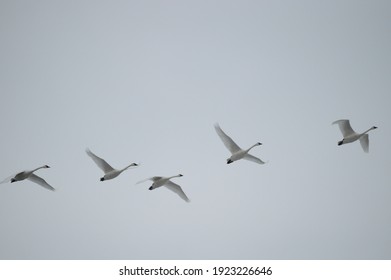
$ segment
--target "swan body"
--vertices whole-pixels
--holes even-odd
[[[56,190],[45,181],[45,180],[38,176],[34,174],[34,172],[40,169],[46,168],[50,168],[47,164],[32,170],[19,172],[14,176],[9,177],[2,181],[1,183],[5,183],[5,182],[9,181],[12,183],[20,181],[27,179],[35,183],[36,183],[45,188],[52,191]]]
[[[153,181],[153,183],[149,189],[149,190],[153,190],[162,186],[164,186],[175,193],[180,197],[187,202],[191,202],[190,201],[180,186],[172,182],[170,179],[177,177],[181,177],[184,175],[180,174],[174,176],[168,177],[156,176],[149,178],[148,178],[137,183],[141,183],[149,180]]]
[[[245,159],[260,164],[264,164],[265,162],[258,158],[249,154],[249,151],[253,148],[257,146],[262,145],[262,143],[258,142],[247,149],[245,150],[241,149],[220,127],[218,124],[215,124],[215,129],[218,135],[221,139],[223,143],[226,147],[231,153],[232,155],[227,160],[227,164],[229,164],[233,162],[241,159]]]
[[[138,166],[138,164],[134,163],[131,164],[122,169],[115,169],[111,166],[103,159],[97,156],[88,149],[86,149],[86,152],[101,170],[105,173],[104,176],[100,178],[100,181],[103,181],[112,179],[118,176],[124,171],[134,166]]]
[[[372,130],[377,129],[377,127],[373,126],[362,133],[356,133],[352,128],[350,124],[350,121],[346,119],[341,119],[343,120],[338,120],[333,122],[332,124],[338,124],[342,134],[343,134],[343,138],[342,140],[338,142],[338,146],[345,144],[354,142],[360,139],[360,143],[365,153],[369,151],[369,137],[367,133]]]

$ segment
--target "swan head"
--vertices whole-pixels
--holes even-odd
[[[182,174],[178,174],[178,177],[182,177],[183,175]]]
[[[16,182],[15,178],[13,178],[9,181],[12,183]]]
[[[106,179],[103,177],[99,179],[101,180],[99,181],[104,181]]]
[[[227,159],[227,164],[229,164],[233,162],[234,161],[230,158]]]
[[[148,188],[150,189],[148,190],[153,190],[153,186],[152,186]]]
[[[136,163],[132,163],[131,166],[138,166],[138,164]]]
[[[259,145],[258,146],[263,144],[259,142],[255,145]]]
[[[50,166],[46,165],[44,165],[44,168],[50,168]]]
[[[379,127],[373,126],[372,129],[377,129]]]
[[[343,143],[344,139],[338,142],[338,146],[343,145],[341,144],[345,144]]]

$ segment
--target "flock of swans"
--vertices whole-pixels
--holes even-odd
[[[262,145],[259,141],[247,149],[243,150],[222,130],[218,124],[215,124],[215,130],[218,135],[227,149],[230,151],[231,155],[227,160],[227,165],[241,159],[245,159],[260,164],[264,164],[265,162],[249,153],[250,150],[257,146]],[[361,133],[356,133],[351,126],[349,120],[344,119],[333,122],[332,124],[338,124],[343,136],[342,140],[337,143],[341,145],[354,142],[359,140],[364,152],[369,152],[369,141],[368,132],[377,128],[376,125]],[[162,186],[164,186],[178,195],[182,199],[187,202],[190,202],[189,198],[178,184],[172,182],[171,179],[177,177],[183,177],[182,173],[169,177],[155,176],[141,181],[136,184],[141,183],[149,180],[153,182],[149,190],[153,190]],[[103,159],[96,155],[88,149],[85,150],[87,154],[104,173],[103,177],[100,178],[100,181],[104,181],[116,178],[124,171],[132,167],[137,167],[138,163],[133,163],[122,169],[115,169]],[[5,179],[0,183],[4,183],[8,182],[13,183],[27,179],[51,191],[55,191],[56,190],[42,178],[33,173],[39,170],[39,169],[50,168],[47,164],[32,170],[20,172]]]

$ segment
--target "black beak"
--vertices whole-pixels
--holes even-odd
[[[153,189],[152,185],[150,188],[149,186],[149,190],[153,190]]]
[[[231,159],[228,159],[227,162],[227,164],[229,164],[233,162]]]
[[[101,179],[100,177],[100,181],[104,181],[105,180],[103,176]]]

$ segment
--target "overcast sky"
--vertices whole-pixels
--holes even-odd
[[[391,38],[391,1],[85,1],[11,1],[0,0],[0,67],[1,117],[0,179],[46,164],[53,168],[36,172],[58,191],[51,192],[29,181],[0,185],[0,259],[391,259],[391,157],[390,143]],[[215,122],[243,148],[262,142],[251,154],[269,163],[263,165],[241,160],[227,166],[226,160],[230,155],[212,127]],[[337,147],[342,135],[333,120],[349,118],[354,130],[361,132],[376,124],[380,128],[370,132],[370,151],[366,155],[358,142]],[[150,181],[135,186],[138,181],[155,175],[170,176],[180,173],[185,176],[172,180],[181,186],[192,202],[188,204],[164,187],[149,192]],[[142,163],[140,167],[125,172],[113,180],[100,182],[102,172],[84,152],[87,147],[118,169],[134,162]]]

